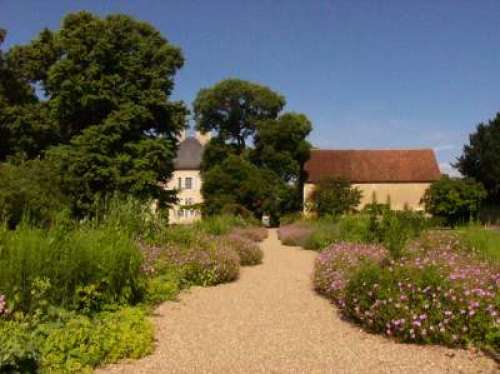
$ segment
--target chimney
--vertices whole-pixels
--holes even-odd
[[[204,133],[202,133],[198,131],[195,132],[195,138],[201,143],[199,144],[205,145],[209,142],[211,138],[211,134],[210,132]]]

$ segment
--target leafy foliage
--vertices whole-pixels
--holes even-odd
[[[92,368],[104,363],[110,363],[126,357],[139,358],[152,351],[154,334],[152,324],[146,320],[146,311],[140,308],[125,307],[116,311],[102,312],[90,317],[61,311],[45,321],[35,324],[31,320],[19,321],[0,321],[0,372],[62,372],[66,373],[81,372],[90,372]]]
[[[266,211],[276,211],[281,201],[280,197],[285,197],[289,190],[283,185],[275,174],[266,169],[260,169],[241,156],[231,155],[223,162],[204,173],[203,180],[202,192],[205,198],[205,205],[206,213],[211,214],[216,214],[222,211],[226,205],[238,204],[260,216]]]
[[[351,212],[358,206],[362,196],[362,194],[360,190],[352,186],[350,182],[344,180],[340,180],[332,177],[328,177],[320,180],[318,184],[315,187],[310,197],[310,207],[312,211],[316,213],[319,218],[328,215],[338,215]]]
[[[21,162],[17,164],[0,163],[0,221],[6,222],[9,227],[15,227],[22,219],[25,216],[31,223],[46,226],[50,224],[56,217],[68,204],[68,200],[59,187],[57,181],[59,177],[52,166],[48,162],[39,160],[30,160],[32,161]]]
[[[7,63],[15,68],[15,72],[24,82],[42,87],[47,100],[38,102],[34,100],[27,105],[7,111],[7,118],[1,128],[14,143],[5,145],[10,154],[21,153],[29,157],[41,156],[46,150],[59,175],[65,194],[71,198],[73,211],[86,215],[92,206],[96,195],[119,191],[129,193],[139,197],[151,197],[167,199],[157,182],[171,176],[177,136],[184,127],[186,110],[183,104],[168,100],[173,88],[173,76],[184,63],[181,51],[172,45],[151,26],[124,15],[110,15],[102,19],[87,12],[79,12],[65,16],[61,28],[56,31],[45,30],[28,45],[14,47],[7,54]]]
[[[3,230],[0,234],[0,269],[0,292],[8,297],[11,309],[31,313],[39,307],[37,298],[33,291],[41,281],[45,282],[43,288],[43,302],[78,310],[100,309],[104,304],[117,303],[131,303],[140,300],[143,290],[140,269],[142,258],[131,238],[125,233],[110,227],[103,226],[98,228],[84,227],[67,231],[58,227],[47,231],[20,226],[14,231]]]
[[[304,178],[303,165],[309,156],[310,144],[305,140],[311,130],[311,124],[305,115],[294,113],[280,114],[286,102],[282,96],[268,88],[254,83],[237,79],[226,79],[209,88],[200,91],[193,105],[198,130],[202,132],[211,132],[214,136],[205,148],[201,167],[204,184],[209,186],[202,190],[205,202],[205,214],[218,214],[228,205],[240,205],[253,213],[256,217],[260,217],[265,213],[271,215],[272,222],[276,223],[280,214],[301,209],[302,195],[302,186]]]
[[[481,123],[476,127],[476,132],[470,135],[468,144],[464,146],[463,152],[456,165],[461,173],[482,183],[486,189],[491,201],[500,201],[500,112],[495,117],[487,123]]]
[[[482,201],[486,196],[486,191],[482,185],[470,179],[465,179],[451,178],[447,176],[443,176],[439,181],[433,183],[427,190],[422,200],[425,205],[425,209],[429,213],[447,220],[448,224],[453,225],[466,222],[475,216],[478,212]]]
[[[257,127],[257,131],[254,139],[255,147],[251,151],[251,160],[256,166],[272,170],[283,180],[287,182],[296,181],[303,177],[303,167],[305,163],[309,158],[311,145],[305,140],[311,131],[312,127],[311,123],[305,115],[294,113],[285,113],[275,120],[268,120],[260,122]]]
[[[258,84],[238,79],[226,79],[207,89],[200,90],[193,104],[197,129],[203,132],[217,131],[217,137],[225,143],[228,142],[236,145],[236,151],[240,154],[244,151],[247,139],[255,133],[258,122],[267,119],[275,119],[285,104],[285,99],[280,95],[266,87]]]

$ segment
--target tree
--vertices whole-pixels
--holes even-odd
[[[310,144],[305,140],[311,130],[311,124],[305,115],[297,113],[288,113],[280,114],[285,104],[285,99],[279,94],[266,87],[251,82],[235,79],[227,79],[199,92],[193,106],[198,130],[202,132],[211,132],[215,135],[205,148],[201,168],[204,181],[209,187],[202,190],[209,214],[220,210],[224,204],[239,204],[250,210],[258,217],[265,213],[270,214],[275,222],[280,214],[301,209],[302,197],[302,186],[305,176],[303,169],[304,164],[309,157]],[[255,197],[248,197],[237,186],[243,179],[247,185],[248,189],[256,192]],[[245,170],[244,177],[234,166],[240,165]],[[235,186],[228,190],[226,186]]]
[[[204,205],[205,213],[212,214],[220,213],[226,206],[237,204],[253,212],[257,217],[261,217],[264,212],[268,212],[273,209],[278,209],[273,204],[280,201],[276,187],[279,182],[279,178],[270,171],[265,169],[259,169],[243,157],[235,155],[231,155],[220,164],[212,168],[204,174],[203,180],[202,193],[204,197]]]
[[[433,183],[426,191],[422,200],[425,206],[425,210],[432,215],[445,219],[447,223],[453,226],[459,223],[465,223],[477,215],[482,201],[487,195],[486,191],[480,183],[468,178],[463,179],[457,178],[451,178],[447,176],[443,176],[439,181]]]
[[[33,158],[40,154],[41,149],[51,142],[54,135],[52,124],[47,119],[45,107],[39,105],[33,89],[30,85],[16,70],[14,63],[0,51],[0,161],[4,161],[8,156],[21,155],[28,158]],[[6,37],[6,31],[0,28],[0,46]]]
[[[490,200],[494,202],[500,202],[500,113],[497,113],[496,117],[488,122],[487,124],[481,123],[477,126],[476,132],[470,135],[469,140],[469,144],[464,146],[463,153],[455,165],[463,175],[474,179],[482,183],[486,189]]]
[[[286,182],[296,181],[303,177],[303,166],[310,156],[310,151],[311,145],[306,139],[312,129],[311,123],[305,115],[296,113],[285,113],[275,120],[269,120],[263,121],[258,124],[254,142],[255,146],[251,153],[251,160],[255,165],[272,170]]]
[[[218,140],[235,144],[238,154],[242,153],[245,149],[247,139],[254,135],[258,123],[263,120],[276,118],[284,106],[286,101],[281,95],[264,86],[238,79],[226,79],[209,88],[200,90],[193,104],[193,108],[198,130],[205,133],[214,131]]]
[[[203,151],[203,155],[202,162],[200,166],[201,172],[203,173],[208,170],[215,166],[220,164],[230,155],[238,155],[237,145],[233,144],[228,144],[219,138],[212,138],[205,146]]]
[[[350,182],[332,177],[327,177],[321,179],[314,189],[310,197],[310,207],[312,211],[316,213],[318,217],[321,217],[329,215],[340,215],[355,210],[359,204],[363,193],[358,189],[352,186]]]
[[[148,24],[124,15],[110,15],[102,19],[87,12],[78,12],[65,17],[61,28],[53,32],[45,29],[30,45],[13,48],[9,53],[9,58],[17,67],[20,76],[43,88],[49,121],[56,124],[59,145],[50,149],[47,153],[63,177],[63,186],[66,192],[74,198],[74,208],[82,212],[89,207],[96,194],[106,194],[117,190],[143,197],[160,197],[162,190],[157,181],[168,179],[173,169],[172,162],[179,132],[185,127],[186,109],[182,103],[169,101],[174,82],[173,76],[183,64],[183,58],[180,50],[168,42],[158,31]]]
[[[24,162],[0,164],[0,222],[5,222],[11,227],[15,227],[22,219],[26,213],[30,223],[48,225],[55,218],[59,211],[67,206],[68,202],[66,197],[58,187],[57,179],[60,177],[54,173],[54,168],[44,160],[32,160]]]

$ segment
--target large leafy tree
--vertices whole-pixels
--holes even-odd
[[[477,127],[476,132],[470,135],[469,140],[469,144],[464,146],[463,154],[458,160],[456,165],[461,173],[466,176],[473,178],[482,183],[488,192],[489,199],[494,202],[500,203],[500,113],[498,113],[495,118],[486,123],[480,123]]]
[[[280,114],[285,104],[285,98],[268,88],[251,82],[235,79],[226,79],[209,88],[201,90],[193,104],[197,129],[202,132],[211,132],[214,136],[205,148],[202,167],[204,182],[203,192],[207,213],[221,212],[225,205],[239,204],[250,210],[257,216],[267,213],[276,218],[282,213],[299,209],[302,199],[303,165],[309,156],[310,144],[305,140],[311,130],[311,124],[305,115],[294,113]],[[236,166],[240,166],[246,172],[242,173]],[[246,187],[242,189],[237,187],[242,183]]]
[[[54,130],[46,115],[46,108],[38,102],[33,88],[29,83],[17,70],[12,60],[0,50],[0,161],[4,161],[9,156],[20,156],[30,158],[37,156],[44,147],[51,142],[54,137]],[[7,31],[0,29],[0,46],[6,37]]]
[[[255,146],[251,153],[251,158],[255,165],[272,170],[285,181],[288,182],[299,180],[303,174],[303,167],[305,163],[309,158],[311,145],[306,139],[312,129],[311,123],[305,115],[296,113],[286,113],[277,118],[279,119],[263,121],[258,124],[254,142]]]
[[[242,156],[230,155],[220,164],[212,168],[204,174],[204,179],[202,188],[202,192],[205,198],[205,211],[209,214],[220,213],[226,206],[239,205],[253,212],[256,216],[260,216],[265,212],[274,213],[274,210],[279,209],[280,197],[287,192],[277,187],[282,186],[277,176],[269,170],[258,168]]]
[[[169,178],[173,168],[172,161],[175,151],[177,134],[185,127],[186,109],[182,103],[168,101],[174,85],[173,76],[183,64],[183,57],[179,48],[172,45],[153,26],[124,15],[112,15],[102,19],[85,11],[65,16],[61,28],[56,31],[45,30],[29,45],[16,47],[9,51],[9,59],[16,66],[20,76],[43,89],[45,96],[44,105],[49,121],[56,125],[59,145],[50,149],[49,156],[64,177],[64,189],[74,198],[75,208],[84,210],[90,206],[96,194],[108,193],[114,190],[134,193],[139,196],[160,197],[161,191],[157,181]]]
[[[285,99],[280,95],[267,87],[254,83],[238,79],[226,79],[209,88],[200,90],[193,104],[193,108],[198,131],[207,132],[215,132],[216,137],[223,141],[235,144],[237,153],[243,153],[248,138],[254,135],[259,121],[276,118],[285,105]]]

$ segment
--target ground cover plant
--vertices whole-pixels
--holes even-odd
[[[401,256],[395,258],[385,247],[349,243],[334,244],[319,255],[315,263],[314,284],[317,291],[327,297],[338,306],[342,314],[370,331],[394,337],[405,342],[442,344],[450,346],[464,346],[474,344],[500,353],[499,324],[500,306],[498,296],[498,286],[500,282],[500,269],[498,265],[487,262],[468,249],[455,233],[429,232],[410,244]]]

